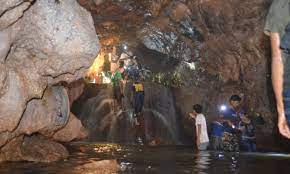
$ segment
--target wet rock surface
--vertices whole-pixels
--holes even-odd
[[[102,160],[100,161],[96,161],[86,164],[83,165],[76,168],[75,170],[80,173],[84,172],[88,172],[94,174],[100,174],[98,173],[106,174],[110,174],[120,170],[120,167],[116,160]]]
[[[187,132],[192,124],[185,114],[191,110],[192,103],[200,103],[204,106],[208,122],[216,118],[219,106],[226,103],[232,94],[238,94],[242,96],[244,105],[253,116],[259,113],[265,120],[265,124],[259,128],[257,135],[263,144],[270,144],[274,146],[277,135],[276,126],[276,112],[270,76],[270,44],[268,39],[263,33],[265,18],[272,0],[244,1],[229,1],[225,0],[217,1],[210,0],[206,1],[174,1],[166,0],[134,1],[129,0],[125,1],[108,1],[96,4],[89,0],[84,6],[92,12],[97,32],[102,36],[100,42],[107,47],[118,45],[127,44],[130,51],[134,53],[142,65],[148,65],[153,72],[175,72],[180,75],[182,87],[173,91],[176,101],[176,109],[183,119]]]
[[[19,136],[8,143],[1,149],[0,156],[0,161],[21,161],[42,162],[51,162],[56,161],[67,158],[68,156],[68,152],[64,146],[60,144],[50,140],[43,138],[45,137],[37,136],[27,137],[23,136]]]
[[[90,13],[80,6],[75,0],[63,1],[30,0],[26,1],[19,0],[5,1],[1,0],[0,15],[0,118],[0,137],[1,151],[8,154],[12,153],[13,148],[9,148],[12,143],[15,148],[20,148],[21,143],[13,143],[14,139],[25,135],[29,135],[37,133],[41,134],[49,139],[58,130],[64,127],[67,123],[70,117],[69,104],[69,98],[66,91],[59,83],[74,81],[84,76],[85,73],[98,53],[99,48],[99,44],[98,40]],[[41,151],[42,142],[35,141],[34,139],[24,138],[23,142],[30,145],[24,147],[26,155],[30,153],[32,147],[41,153],[38,157],[34,156],[30,158],[15,157],[15,159],[37,161],[51,161],[58,160],[65,156],[65,148],[52,142],[50,147],[44,147]],[[10,160],[7,156],[3,160]],[[51,152],[52,156],[46,155]],[[60,155],[53,154],[54,151]],[[62,152],[57,151],[58,147]]]
[[[80,120],[77,118],[71,113],[70,112],[70,116],[67,124],[63,128],[59,130],[53,135],[53,139],[62,142],[69,142],[73,140],[77,140],[86,138],[88,134],[87,130],[84,128]]]
[[[57,88],[51,86],[74,81],[83,76],[95,57],[99,49],[99,42],[96,35],[96,30],[101,39],[100,44],[108,48],[118,45],[126,44],[130,51],[134,53],[141,64],[149,66],[152,72],[173,72],[178,74],[178,79],[183,86],[174,89],[164,88],[152,83],[145,89],[149,91],[144,112],[148,118],[149,132],[147,136],[154,141],[161,142],[170,139],[176,143],[178,138],[170,131],[179,132],[175,122],[183,121],[184,131],[192,136],[191,127],[192,122],[187,119],[187,112],[191,110],[191,104],[200,103],[204,106],[208,122],[215,119],[218,105],[226,103],[231,94],[240,94],[243,98],[243,102],[251,114],[260,113],[267,122],[257,132],[257,136],[263,144],[272,144],[267,142],[274,142],[272,137],[276,137],[274,100],[270,82],[270,56],[269,41],[263,34],[263,27],[267,10],[272,0],[217,1],[211,0],[204,1],[194,0],[171,1],[167,0],[143,0],[137,1],[129,0],[115,1],[91,0],[78,2],[91,12],[93,17],[74,0],[61,1],[31,0],[14,0],[8,1],[0,0],[0,143],[2,151],[9,154],[11,150],[10,143],[15,147],[24,135],[38,133],[50,139],[55,135],[59,141],[67,141],[82,136],[75,132],[70,135],[66,134],[74,127],[82,133],[80,122],[70,115],[69,106],[82,94],[83,86],[71,86],[69,94],[61,87]],[[89,118],[80,117],[84,125],[95,132],[97,136],[102,135],[101,140],[122,141],[131,141],[132,137],[121,136],[121,131],[126,127],[125,132],[131,132],[127,113],[122,113],[115,119],[111,100],[112,90],[108,88],[100,88],[89,92],[94,98],[88,100],[86,114]],[[158,118],[160,114],[165,116],[166,123]],[[128,99],[125,103],[126,108],[130,108],[130,103]],[[89,139],[99,140],[89,134]],[[33,118],[41,119],[35,122]],[[165,128],[170,127],[171,131]]]
[[[89,133],[88,140],[93,142],[97,141],[102,142],[110,142],[128,144],[136,144],[136,129],[133,117],[133,107],[131,103],[131,87],[129,82],[128,84],[126,94],[122,102],[123,104],[122,111],[119,105],[114,104],[113,91],[112,86],[106,85],[87,84],[83,93],[78,100],[75,101],[72,107],[72,111],[82,122],[85,128],[87,128]],[[179,144],[181,137],[179,133],[180,123],[176,117],[176,112],[174,104],[174,99],[170,89],[165,88],[164,86],[152,83],[146,83],[145,88],[146,92],[143,115],[145,122],[144,124],[145,128],[146,143],[154,145]]]

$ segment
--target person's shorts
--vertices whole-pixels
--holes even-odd
[[[204,142],[206,143],[200,143],[202,144],[198,145],[198,150],[203,151],[207,150],[208,146],[209,146],[209,142]]]
[[[288,125],[290,125],[290,89],[286,90],[283,92],[283,97],[284,105],[285,115],[288,122]]]

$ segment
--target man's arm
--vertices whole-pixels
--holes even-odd
[[[283,97],[283,63],[281,51],[279,47],[280,43],[280,38],[278,33],[270,33],[271,44],[272,54],[272,84],[276,99],[276,104],[278,115],[278,127],[281,134],[286,137],[290,139],[290,131],[286,120],[284,108]]]
[[[220,114],[218,119],[216,121],[220,122],[221,123],[228,123],[231,127],[233,124],[230,120],[226,119],[225,119],[223,114]]]
[[[197,143],[197,146],[200,145],[200,141],[201,131],[201,124],[197,124],[197,139],[196,137],[197,141],[196,139]]]

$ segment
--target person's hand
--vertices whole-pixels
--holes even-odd
[[[233,126],[233,124],[229,119],[227,122],[229,126]]]
[[[193,119],[194,119],[194,114],[193,113],[189,113],[189,117]]]
[[[290,131],[286,118],[285,114],[279,114],[278,117],[278,126],[280,134],[285,137],[289,139],[290,139]]]

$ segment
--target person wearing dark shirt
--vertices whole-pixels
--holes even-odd
[[[214,121],[213,123],[212,121],[211,128],[212,128],[211,131],[211,136],[210,141],[211,149],[214,150],[219,150],[217,151],[223,150],[222,137],[224,131],[224,127],[223,124],[218,121]]]
[[[220,114],[220,119],[226,127],[230,127],[233,128],[237,127],[237,126],[239,122],[240,111],[239,108],[241,101],[241,97],[237,95],[232,95],[229,100],[229,105],[224,107],[224,109],[221,109]],[[228,128],[229,131],[232,131],[232,129]]]
[[[241,142],[240,146],[241,150],[247,151],[250,152],[255,152],[256,150],[256,144],[255,139],[256,141],[255,132],[255,128],[251,120],[248,115],[248,114],[245,113],[242,117],[241,115],[241,120],[238,127],[241,132]]]

